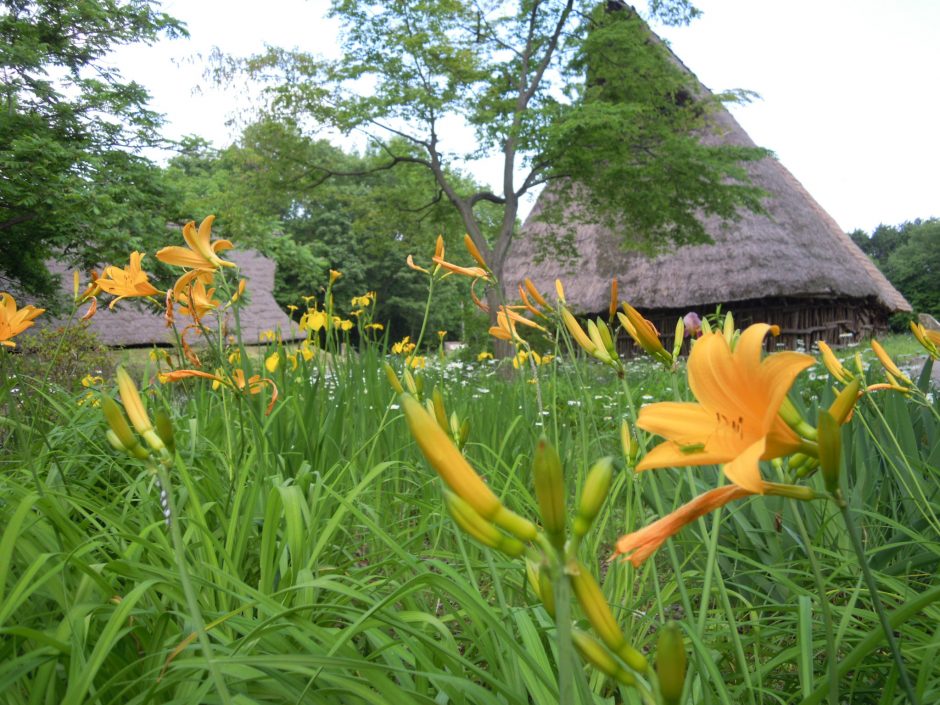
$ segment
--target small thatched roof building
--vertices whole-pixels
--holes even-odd
[[[791,347],[802,344],[808,347],[818,339],[835,344],[848,335],[860,337],[885,328],[891,313],[912,311],[910,305],[783,165],[770,156],[748,166],[752,182],[766,192],[766,214],[742,213],[739,221],[726,223],[713,219],[702,222],[715,244],[682,247],[654,258],[621,249],[623,234],[598,225],[580,226],[575,233],[575,245],[582,259],[568,265],[549,260],[536,264],[537,241],[551,234],[552,226],[538,220],[543,205],[555,196],[549,184],[513,243],[503,273],[510,292],[528,275],[540,290],[552,293],[555,278],[563,280],[570,306],[584,315],[608,310],[611,279],[618,279],[620,298],[629,302],[669,336],[678,317],[692,310],[702,315],[714,312],[717,306],[732,312],[741,326],[760,321],[779,325],[783,335],[777,340]],[[727,109],[717,108],[712,116],[713,128],[707,142],[747,146],[755,145]]]
[[[292,328],[289,317],[282,311],[273,298],[275,263],[258,252],[250,250],[231,250],[224,257],[238,265],[240,276],[248,280],[247,289],[248,304],[239,311],[242,337],[245,344],[257,344],[262,333],[271,330],[279,330],[285,341],[297,333],[296,325]],[[89,323],[89,328],[103,344],[112,347],[142,347],[171,345],[175,343],[172,329],[168,328],[162,312],[157,312],[130,299],[118,303],[113,310],[104,303]],[[70,300],[72,293],[72,278],[67,266],[53,261],[47,265],[52,273],[61,275],[63,292]],[[41,316],[34,327],[26,331],[25,335],[49,326],[60,326],[67,323],[67,318]],[[205,317],[205,323],[212,327],[216,318],[214,314]],[[232,316],[228,313],[226,326],[234,326]]]

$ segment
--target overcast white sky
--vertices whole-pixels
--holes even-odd
[[[670,42],[674,51],[709,89],[747,88],[762,95],[759,101],[733,109],[736,117],[757,144],[769,148],[845,230],[871,230],[880,223],[894,224],[920,217],[940,216],[940,0],[699,0],[696,4],[705,14],[686,28],[653,27]],[[227,124],[238,110],[251,108],[245,93],[208,87],[202,77],[203,57],[215,46],[230,54],[245,55],[261,50],[266,44],[336,55],[336,25],[324,18],[328,0],[165,0],[163,10],[187,23],[191,39],[159,42],[156,46],[121,47],[113,57],[126,76],[145,85],[153,95],[152,107],[168,116],[167,136],[198,134],[223,147],[238,137],[238,127]]]

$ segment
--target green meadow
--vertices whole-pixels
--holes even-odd
[[[816,362],[798,375],[786,395],[803,422],[801,443],[819,456],[791,453],[759,462],[762,480],[800,489],[801,497],[749,494],[674,526],[662,545],[643,561],[611,560],[619,540],[699,498],[735,487],[717,466],[694,462],[697,447],[685,446],[693,466],[634,470],[663,439],[636,426],[639,409],[663,402],[696,402],[685,357],[669,365],[643,354],[627,361],[583,346],[556,311],[545,311],[545,334],[514,329],[521,351],[537,349],[541,357],[477,361],[474,350],[444,356],[435,339],[418,359],[416,352],[364,333],[357,339],[326,317],[307,325],[308,343],[246,347],[220,339],[200,349],[204,375],[160,376],[191,367],[180,354],[133,357],[126,366],[77,387],[52,380],[54,364],[25,375],[25,357],[2,350],[0,490],[0,700],[16,704],[257,703],[483,704],[574,703],[932,703],[940,700],[940,539],[940,416],[929,378],[932,361],[888,385],[884,365],[866,345],[842,352],[844,383]],[[501,506],[536,526],[537,536],[496,527],[454,479],[450,453],[459,455]],[[729,319],[692,345],[727,350],[744,340]],[[487,526],[482,542],[449,512],[453,495],[471,501],[471,519]],[[911,335],[887,340],[888,353],[903,361],[919,346]],[[853,408],[833,433],[830,422],[851,383]],[[156,428],[143,433],[134,415],[138,389],[145,419]]]

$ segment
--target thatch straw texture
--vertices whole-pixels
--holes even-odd
[[[620,297],[648,314],[664,310],[710,312],[719,304],[734,311],[736,302],[773,311],[784,301],[823,310],[838,303],[873,309],[865,320],[886,320],[888,313],[912,310],[909,304],[784,166],[774,158],[766,158],[748,167],[753,183],[766,191],[765,214],[742,213],[739,221],[724,223],[712,218],[702,221],[715,244],[681,247],[672,252],[651,258],[620,247],[625,234],[599,225],[580,225],[575,232],[575,245],[582,258],[571,265],[549,260],[536,264],[537,242],[551,234],[552,226],[538,220],[544,203],[555,196],[549,184],[513,243],[503,274],[510,292],[528,275],[543,292],[554,292],[553,280],[562,279],[570,305],[580,313],[607,311],[611,279],[619,280]],[[725,108],[715,109],[706,142],[753,146],[752,140]],[[814,318],[846,321],[844,309],[830,315],[818,309]],[[568,213],[577,214],[578,203],[567,205]],[[852,324],[839,324],[850,330]]]
[[[240,312],[242,338],[245,344],[257,344],[262,331],[279,330],[284,340],[292,338],[290,321],[274,300],[272,293],[274,285],[275,263],[257,252],[250,250],[235,250],[225,253],[225,258],[238,265],[240,276],[248,280],[247,289],[248,304]],[[172,345],[175,341],[172,330],[168,328],[162,314],[129,299],[121,302],[111,311],[104,302],[89,323],[89,328],[103,344],[112,347],[136,347],[158,345]],[[72,274],[64,264],[51,262],[47,264],[52,273],[61,275],[63,294],[70,300],[72,293]],[[68,322],[67,318],[41,316],[25,334],[50,326],[62,326]],[[205,316],[205,323],[211,328],[215,323],[215,314]],[[235,325],[229,313],[225,324],[231,329]],[[177,325],[184,325],[187,320],[178,316]],[[190,343],[199,339],[189,335]],[[111,297],[103,296],[102,301]]]

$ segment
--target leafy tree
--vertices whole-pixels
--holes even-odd
[[[183,139],[180,154],[170,161],[165,174],[175,205],[174,215],[180,221],[215,212],[217,232],[234,240],[239,247],[256,247],[278,262],[275,297],[282,306],[299,303],[302,295],[316,294],[326,281],[328,268],[340,270],[345,275],[337,286],[337,305],[343,310],[349,309],[349,297],[371,290],[379,292],[380,319],[391,324],[393,335],[415,334],[424,313],[425,282],[421,276],[403,266],[408,253],[428,261],[438,233],[444,233],[455,248],[463,231],[461,221],[451,206],[437,195],[439,190],[428,171],[412,165],[392,171],[372,168],[383,156],[372,152],[362,155],[348,154],[325,141],[305,136],[289,121],[266,120],[247,126],[238,143],[218,151],[199,138]],[[466,281],[442,288],[431,325],[442,328],[444,320],[455,320],[466,297]],[[331,169],[364,172],[360,178],[335,181],[308,164],[325,164]],[[452,176],[457,181],[471,183],[457,173]]]
[[[741,162],[765,156],[764,150],[706,145],[700,138],[714,100],[703,95],[633,10],[615,0],[584,14],[572,0],[548,0],[519,2],[448,0],[409,1],[333,0],[331,14],[343,23],[343,55],[338,61],[324,61],[310,54],[274,49],[244,62],[219,62],[220,79],[233,75],[232,67],[270,81],[271,112],[305,124],[325,125],[345,132],[365,133],[377,158],[370,171],[417,166],[430,174],[499,278],[516,227],[520,199],[540,184],[558,183],[558,206],[547,215],[560,221],[565,203],[578,196],[588,206],[566,215],[568,223],[601,219],[629,224],[629,246],[655,250],[674,242],[699,242],[709,240],[695,215],[710,214],[733,218],[740,206],[759,209],[760,191],[747,185]],[[455,178],[456,168],[494,155],[502,161],[502,180],[496,192]],[[686,0],[660,0],[650,3],[653,15],[670,22],[686,22],[696,13]],[[327,177],[362,176],[368,170],[336,168],[314,162],[306,166]],[[483,206],[498,207],[497,227],[488,232]]]
[[[149,96],[138,83],[124,81],[119,72],[105,64],[106,54],[116,45],[155,41],[160,35],[177,36],[184,34],[182,24],[165,14],[156,11],[148,0],[0,0],[0,94],[3,116],[0,120],[0,276],[17,280],[23,289],[50,292],[51,283],[42,262],[55,250],[89,265],[142,245],[146,234],[163,231],[163,195],[157,167],[134,151],[138,148],[159,143],[160,117],[145,107]]]
[[[925,312],[940,318],[940,220],[934,218],[925,221],[917,220],[902,225],[895,229],[903,239],[888,256],[884,268],[886,276],[910,302],[915,311]]]

